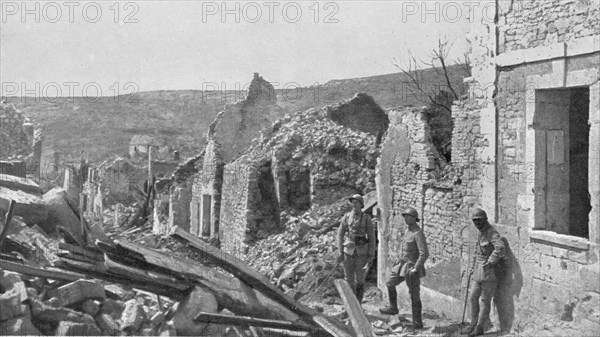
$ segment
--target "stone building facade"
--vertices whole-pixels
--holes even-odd
[[[477,232],[467,216],[473,207],[481,206],[488,212],[489,220],[508,241],[519,262],[524,284],[517,299],[518,323],[542,330],[541,325],[571,319],[584,330],[597,331],[600,326],[600,270],[600,81],[600,3],[596,1],[554,1],[526,0],[490,2],[497,12],[497,23],[473,23],[470,35],[472,70],[473,76],[466,81],[471,91],[467,100],[454,103],[453,113],[452,163],[437,162],[426,150],[430,145],[418,135],[411,135],[412,122],[391,123],[379,165],[378,190],[383,214],[379,240],[384,246],[380,251],[380,283],[385,279],[388,258],[393,258],[403,223],[398,217],[401,208],[409,204],[415,205],[422,215],[426,235],[432,249],[428,275],[423,281],[425,302],[459,319],[465,282],[465,272]],[[540,317],[549,317],[549,322],[540,321]]]

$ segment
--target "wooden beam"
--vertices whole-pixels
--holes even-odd
[[[346,331],[346,328],[339,322],[332,318],[323,316],[318,312],[303,305],[295,301],[290,297],[282,292],[269,282],[265,277],[254,270],[242,261],[235,257],[213,246],[208,244],[177,226],[172,230],[171,235],[190,244],[190,245],[204,253],[202,257],[207,259],[219,265],[219,267],[229,272],[246,283],[251,287],[261,292],[268,297],[284,306],[291,311],[297,314],[307,322],[312,325],[316,323],[327,330],[322,324],[327,321],[328,328],[332,330]],[[319,321],[313,320],[317,315],[322,317]],[[349,336],[349,334],[343,335],[334,335],[337,336]],[[335,329],[330,328],[335,326]]]
[[[119,263],[128,264],[133,263],[137,268],[171,275],[177,278],[197,285],[212,293],[216,297],[220,307],[226,308],[238,315],[244,316],[255,315],[270,319],[278,319],[296,322],[300,320],[300,316],[278,303],[258,292],[244,283],[229,275],[205,266],[198,262],[184,257],[179,257],[135,244],[121,241],[115,241],[116,245],[98,244],[100,248],[108,252],[111,258],[119,256],[123,260]],[[315,324],[306,323],[307,331]]]
[[[0,260],[0,268],[2,269],[11,271],[31,276],[42,277],[59,280],[71,282],[76,281],[80,279],[84,279],[85,275],[77,273],[65,271],[59,269],[53,268],[41,268],[29,266],[9,261]]]
[[[265,337],[265,336],[261,329],[257,328],[253,326],[249,326],[249,330],[251,333],[253,337]]]
[[[169,287],[185,292],[194,286],[191,284],[187,284],[183,281],[167,275],[158,274],[158,273],[150,271],[142,270],[115,262],[105,255],[104,265],[109,273],[111,273],[140,282],[145,282],[165,287]]]
[[[9,228],[15,206],[16,206],[16,202],[15,200],[11,200],[6,215],[4,223],[2,230],[0,234],[0,248],[8,232],[8,228]]]
[[[366,317],[361,306],[347,282],[343,279],[336,279],[334,282],[335,286],[339,293],[343,301],[351,322],[358,337],[375,337],[375,334],[370,323]]]
[[[236,325],[244,326],[265,327],[275,328],[295,331],[308,331],[307,326],[305,325],[299,325],[291,322],[278,320],[273,320],[250,317],[238,316],[234,316],[219,314],[201,312],[194,320],[200,322],[217,324]]]
[[[59,247],[60,249],[69,251],[73,253],[79,254],[91,259],[99,261],[103,261],[104,257],[102,251],[92,248],[92,245],[85,248],[63,242],[59,242]]]
[[[187,293],[171,287],[167,287],[133,279],[129,277],[125,277],[118,275],[107,273],[104,266],[97,266],[82,262],[60,258],[61,259],[54,264],[59,268],[84,274],[85,276],[99,279],[113,283],[125,284],[146,291],[168,297],[176,301],[180,301],[184,299]]]
[[[320,315],[313,317],[313,320],[322,328],[331,335],[335,337],[356,337],[352,334],[345,329],[341,329],[340,326],[336,325],[331,322],[331,319],[323,315]]]

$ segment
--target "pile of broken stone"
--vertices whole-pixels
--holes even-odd
[[[174,316],[178,304],[165,297],[161,299],[155,294],[91,278],[79,279],[74,275],[52,269],[52,266],[60,262],[61,257],[70,255],[69,248],[87,244],[93,240],[108,240],[99,224],[83,225],[90,230],[84,237],[76,203],[62,188],[56,188],[44,193],[36,183],[28,179],[4,174],[0,178],[0,218],[4,222],[11,199],[17,202],[7,229],[3,232],[2,255],[0,273],[0,330],[2,335],[114,335],[131,334],[154,335],[160,334],[173,335],[176,330]],[[31,275],[42,272],[46,271],[49,277]],[[23,270],[24,274],[7,269]]]
[[[167,298],[160,299],[157,295],[96,280],[82,279],[67,283],[41,277],[31,277],[2,269],[0,280],[2,288],[1,302],[2,310],[0,315],[2,335],[50,335],[71,336],[106,335],[110,336],[127,335],[175,335],[176,331],[173,318],[178,305]]]
[[[325,180],[343,185],[355,187],[359,191],[367,192],[375,189],[375,171],[376,161],[379,156],[379,149],[376,144],[376,137],[367,133],[356,131],[335,122],[328,117],[325,109],[310,109],[306,111],[288,114],[273,124],[270,132],[262,134],[248,151],[247,155],[252,158],[271,157],[276,161],[281,170],[291,169],[295,167],[304,167],[311,170],[314,180],[321,181]]]

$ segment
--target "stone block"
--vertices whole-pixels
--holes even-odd
[[[198,287],[196,287],[180,304],[177,309],[173,318],[173,322],[177,335],[201,335],[207,324],[203,323],[197,323],[193,321],[197,315],[201,312],[216,313],[218,309],[218,305],[215,297],[211,294]]]
[[[21,294],[15,289],[11,289],[0,296],[0,309],[1,307],[0,316],[0,321],[3,321],[22,316],[24,315],[26,309],[26,305],[21,304]]]
[[[92,316],[96,316],[100,309],[99,303],[95,300],[91,299],[86,299],[81,305],[81,307],[82,311]]]
[[[119,326],[111,316],[107,314],[101,314],[97,316],[96,316],[95,320],[96,324],[101,330],[103,335],[114,336],[116,336],[120,334]]]
[[[22,191],[17,191],[3,187],[0,187],[0,212],[7,212],[11,200],[13,200],[17,203],[14,209],[13,216],[20,216],[26,224],[33,225],[38,223],[47,219],[48,215],[48,210],[43,203],[42,199],[36,195],[27,193]]]
[[[77,323],[65,321],[61,321],[56,331],[56,336],[101,336],[102,332],[95,324],[91,323]]]
[[[579,277],[578,284],[586,291],[591,292],[595,292],[600,293],[600,282],[598,281],[600,278],[600,268],[597,263],[594,265],[590,265],[582,267],[579,272]]]
[[[37,183],[30,179],[18,177],[11,175],[3,174],[2,175],[0,171],[0,186],[13,190],[16,190],[35,195],[40,196],[43,194],[43,190]]]
[[[123,288],[123,286],[116,284],[110,284],[104,286],[105,291],[107,297],[113,299],[122,301],[126,301],[131,299],[135,297],[135,293],[134,291]]]
[[[144,322],[147,318],[146,312],[144,310],[143,306],[134,299],[131,299],[125,303],[125,308],[121,316],[121,329],[129,332],[133,333],[139,330],[142,326]]]
[[[3,320],[0,324],[0,336],[6,336],[10,335],[21,336],[40,336],[41,332],[33,325],[30,310],[26,307],[25,311],[21,317],[10,319],[5,321]],[[2,307],[2,311],[4,311],[4,307]]]
[[[57,226],[59,225],[63,227],[73,236],[83,242],[83,235],[79,218],[74,212],[70,205],[69,205],[67,192],[61,188],[57,187],[44,194],[43,199],[43,204],[49,211],[47,219],[39,224],[46,232],[51,233],[55,231]]]
[[[95,281],[85,280],[79,280],[60,287],[49,292],[47,296],[54,297],[58,297],[62,302],[64,306],[69,306],[78,304],[88,299],[103,300],[106,298],[105,290],[101,283]]]

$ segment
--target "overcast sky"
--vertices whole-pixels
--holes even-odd
[[[71,89],[77,92],[91,83],[105,95],[112,95],[118,85],[120,92],[184,89],[201,89],[209,83],[224,83],[227,89],[234,89],[235,83],[245,85],[251,80],[253,72],[259,72],[267,80],[278,83],[275,88],[294,82],[304,86],[335,79],[361,77],[398,72],[392,63],[394,57],[405,60],[409,47],[416,56],[426,56],[436,47],[438,38],[443,35],[454,44],[455,55],[462,54],[466,48],[465,35],[468,29],[469,11],[475,15],[478,9],[457,2],[451,7],[443,3],[437,5],[434,1],[405,1],[257,2],[165,1],[27,2],[2,0],[2,11],[0,53],[0,72],[3,94],[18,91],[17,96],[29,89],[52,97],[60,90],[65,97]],[[125,87],[130,81],[135,87]]]

